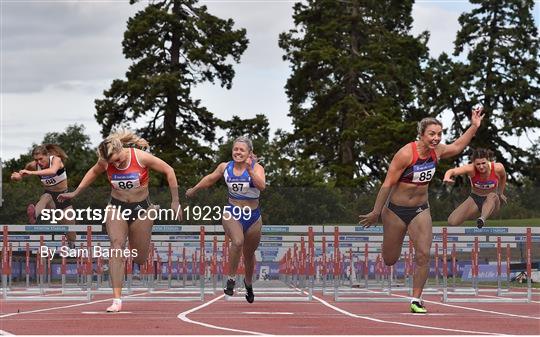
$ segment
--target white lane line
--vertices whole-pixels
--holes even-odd
[[[511,297],[498,296],[494,295],[488,295],[482,294],[484,295],[479,295],[477,296],[492,298],[498,298],[502,299],[509,298]],[[540,303],[540,301],[531,300],[530,303]],[[528,303],[524,301],[522,302],[520,303]],[[519,303],[521,302],[517,302],[515,303]]]
[[[92,304],[105,302],[110,301],[114,298],[106,298],[108,299],[99,300],[88,302],[80,303],[69,305],[39,309],[28,311],[18,312],[1,315],[0,314],[0,318],[3,318],[18,315],[33,313],[44,312],[53,310],[69,308],[88,305]],[[132,297],[144,295],[148,293],[149,292],[144,292],[142,293],[124,296],[127,297]]]
[[[111,298],[107,298],[109,299],[100,300],[89,302],[75,304],[63,306],[53,307],[47,308],[28,311],[18,312],[1,315],[0,318],[3,318],[18,315],[34,313],[42,312],[60,309],[75,307],[86,305],[103,302],[110,301],[113,299]]]
[[[492,314],[496,314],[506,316],[522,318],[529,319],[533,319],[540,320],[540,319],[539,317],[522,315],[513,314],[482,309],[467,307],[439,302],[423,299],[424,302],[449,307],[463,309],[480,312]],[[391,296],[406,298],[410,298],[411,297],[403,295],[395,294],[391,294]],[[490,296],[488,295],[478,295],[481,296]],[[366,291],[374,292],[375,291],[369,290]]]
[[[455,308],[463,309],[480,312],[492,314],[496,314],[506,316],[530,319],[540,320],[540,317],[538,317],[522,315],[507,313],[481,309],[461,306],[445,303],[438,302],[427,300],[422,300],[426,303],[429,303],[444,306]],[[407,298],[411,298],[408,296],[400,295],[396,294],[392,294],[392,296],[402,297]],[[487,295],[483,295],[481,296],[485,296]]]
[[[293,313],[289,312],[243,312],[243,314],[260,315],[293,315]]]
[[[437,327],[407,323],[392,321],[387,321],[383,320],[354,314],[340,308],[336,307],[321,299],[316,296],[312,297],[320,302],[324,305],[334,310],[351,317],[363,319],[367,320],[381,323],[398,325],[416,328],[434,330],[453,332],[473,334],[499,335],[503,334],[490,332],[474,331],[445,328]]]
[[[0,335],[8,336],[12,336],[15,335],[4,330],[0,330]]]
[[[227,331],[237,332],[245,334],[258,335],[263,335],[272,336],[269,334],[252,331],[236,329],[228,328],[205,323],[192,320],[186,317],[187,315],[205,307],[219,300],[225,296],[225,293],[208,302],[196,307],[178,314],[178,318],[183,321],[189,323],[199,325],[205,327],[210,328]]]
[[[115,312],[96,311],[82,311],[81,314],[99,314],[108,315],[113,316],[111,315],[126,314],[132,314],[132,312],[125,311]]]

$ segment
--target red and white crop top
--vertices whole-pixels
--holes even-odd
[[[404,170],[399,179],[399,182],[410,183],[408,184],[425,185],[427,184],[433,179],[436,168],[437,162],[438,162],[436,153],[434,149],[430,149],[430,156],[426,158],[420,158],[418,153],[417,146],[416,142],[411,142],[413,157],[410,165]]]
[[[148,168],[141,165],[138,160],[134,149],[130,148],[130,158],[129,165],[123,169],[118,168],[113,165],[109,164],[107,168],[107,175],[113,189],[123,190],[127,190],[144,186],[148,184]]]
[[[495,190],[497,188],[499,179],[495,171],[495,163],[491,161],[491,170],[490,174],[486,179],[482,179],[475,166],[475,174],[473,177],[469,177],[471,182],[471,184],[474,188],[485,191]]]

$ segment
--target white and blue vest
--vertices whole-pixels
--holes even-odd
[[[228,194],[230,198],[234,199],[243,200],[247,200],[258,199],[260,195],[260,191],[255,187],[249,174],[248,173],[247,169],[243,171],[241,175],[239,176],[234,175],[234,161],[230,161],[227,165],[224,174],[224,178],[228,188]],[[255,163],[253,163],[254,168]]]

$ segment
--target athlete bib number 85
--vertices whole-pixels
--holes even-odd
[[[412,181],[415,182],[430,182],[433,177],[433,173],[434,175],[435,168],[432,169],[423,171],[414,172],[413,178]]]

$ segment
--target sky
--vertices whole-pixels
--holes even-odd
[[[5,161],[27,152],[33,143],[39,143],[47,132],[63,131],[69,125],[76,123],[84,125],[94,147],[101,141],[100,128],[94,118],[94,99],[103,97],[102,92],[109,88],[113,79],[123,78],[131,62],[123,57],[121,44],[128,18],[144,7],[147,1],[131,6],[128,0],[82,1],[0,0],[0,158]],[[278,45],[278,35],[293,28],[292,7],[296,1],[266,0],[215,0],[199,2],[208,7],[209,12],[222,18],[233,18],[236,28],[246,28],[250,43],[239,64],[234,65],[236,74],[231,91],[208,83],[194,89],[194,96],[201,99],[203,105],[220,118],[230,119],[233,114],[247,119],[261,113],[268,117],[272,133],[279,128],[292,132],[291,119],[287,116],[289,108],[284,86],[290,74],[290,65],[282,60],[283,52]],[[471,9],[467,1],[433,1],[416,1],[413,10],[414,23],[412,32],[415,36],[427,29],[431,35],[428,45],[432,56],[437,56],[444,51],[451,53],[455,36],[459,26],[457,19],[461,13]],[[537,25],[540,17],[538,2],[534,14]],[[517,143],[525,141],[521,139],[516,139]]]

